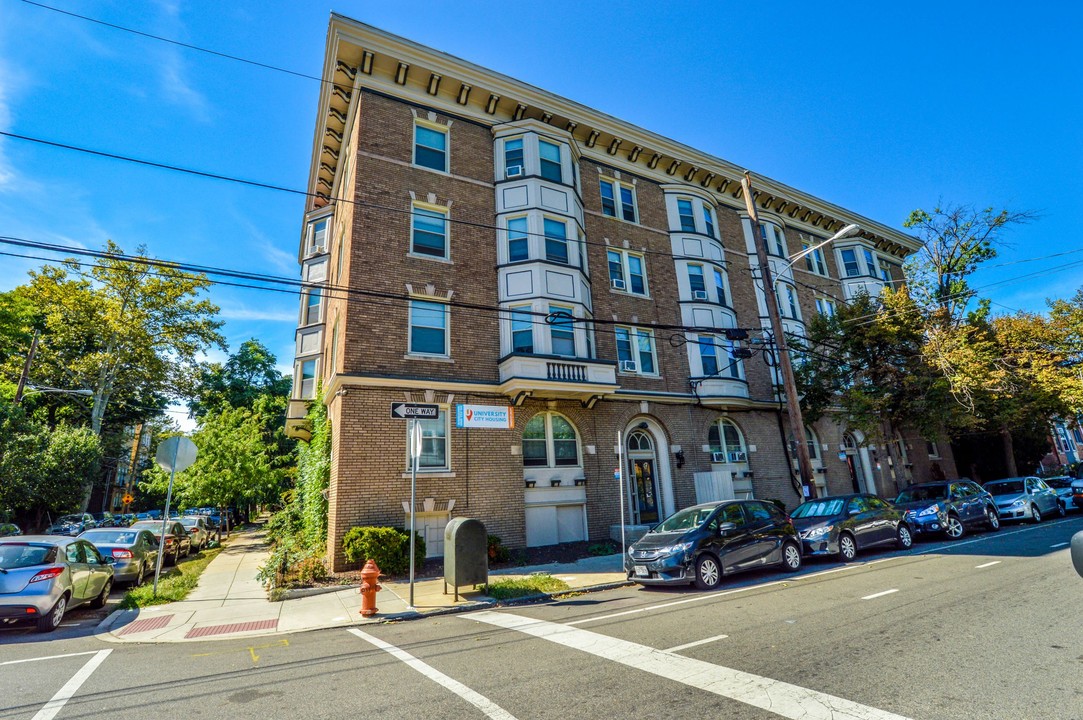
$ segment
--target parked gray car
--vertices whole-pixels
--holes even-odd
[[[91,514],[87,513],[78,513],[63,516],[59,518],[46,529],[46,534],[51,535],[66,535],[74,537],[87,530],[98,526]]]
[[[9,623],[24,621],[35,622],[38,632],[50,632],[58,627],[68,609],[86,603],[94,607],[103,607],[107,600],[113,584],[113,561],[111,557],[103,557],[91,543],[83,539],[60,536],[32,535],[15,538],[0,538],[0,622]]]
[[[1002,520],[1023,520],[1030,519],[1039,524],[1045,516],[1064,515],[1064,508],[1060,503],[1056,492],[1038,477],[1017,477],[996,480],[985,483],[984,487],[993,497]]]
[[[79,537],[90,542],[105,556],[114,558],[114,582],[128,582],[135,586],[140,585],[147,575],[153,575],[158,551],[158,544],[153,533],[148,530],[121,528],[97,528],[83,533]]]
[[[1083,507],[1077,506],[1074,500],[1073,495],[1072,483],[1074,478],[1067,476],[1056,476],[1052,477],[1043,478],[1043,480],[1058,496],[1059,502],[1066,512],[1071,511],[1082,511]]]

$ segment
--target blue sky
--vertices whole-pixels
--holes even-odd
[[[1017,261],[1083,248],[1072,219],[1083,216],[1083,103],[1077,45],[1083,24],[1083,5],[1052,3],[1046,10],[1020,3],[866,3],[440,2],[416,3],[171,0],[42,0],[65,10],[311,75],[320,75],[329,13],[338,12],[584,103],[898,228],[915,207],[930,207],[938,201],[1038,211],[1042,218],[1010,233],[1010,247],[974,280],[998,304],[994,309],[1042,310],[1045,297],[1068,297],[1083,284],[1080,268],[1059,269],[1083,254],[1023,263]],[[319,83],[214,57],[96,25],[15,0],[0,0],[0,130],[299,189],[305,188]],[[109,237],[129,251],[142,244],[156,257],[296,277],[302,198],[102,159],[0,137],[0,234],[98,249]],[[214,288],[231,350],[252,336],[264,341],[287,370],[292,358],[297,302],[292,296],[233,288]],[[0,257],[0,291],[21,284],[38,261]]]

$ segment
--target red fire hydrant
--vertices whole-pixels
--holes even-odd
[[[378,610],[376,606],[376,595],[378,591],[382,589],[378,582],[380,571],[374,560],[368,559],[361,572],[362,584],[358,590],[362,596],[362,605],[360,613],[363,617],[369,617],[376,614]]]

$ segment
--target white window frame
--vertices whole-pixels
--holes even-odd
[[[450,156],[450,134],[447,126],[416,118],[414,124],[412,155],[412,164],[416,167],[444,174],[449,174]],[[419,142],[418,133],[419,128],[443,135],[444,139],[443,158],[443,168],[435,168],[419,163],[417,157],[417,150],[419,145],[429,150],[436,151],[436,149]]]
[[[833,300],[822,297],[816,297],[815,302],[816,308],[818,313],[826,317],[833,317],[836,313],[837,309],[836,304]]]
[[[760,223],[761,233],[768,255],[786,260],[788,260],[788,247],[783,229],[775,223],[761,219]]]
[[[725,452],[727,457],[727,462],[730,462],[729,458],[730,454],[735,452],[743,454],[745,458],[743,462],[747,462],[747,447],[743,433],[738,425],[733,421],[728,418],[720,418],[711,424],[711,428],[715,428],[718,432],[719,444],[716,446],[710,444],[710,431],[708,435],[708,444],[712,452]],[[737,436],[738,442],[736,446],[731,445],[727,442],[724,427],[732,427]]]
[[[447,303],[432,299],[415,298],[410,300],[407,310],[408,315],[407,322],[408,329],[407,342],[409,356],[426,357],[440,357],[445,358],[450,357],[450,315]],[[425,305],[441,308],[444,320],[442,329],[444,336],[444,349],[443,353],[437,353],[415,350],[413,346],[413,332],[414,326],[413,311],[417,305]],[[432,329],[436,326],[418,325],[418,327]],[[425,308],[430,310],[433,308]]]
[[[504,138],[502,146],[504,164],[503,167],[503,174],[505,179],[509,179],[507,172],[509,167],[517,166],[520,167],[520,175],[512,177],[520,178],[526,175],[526,136]],[[513,142],[519,142],[520,146],[519,151],[522,156],[518,163],[514,164],[510,163],[508,159],[508,144]]]
[[[649,297],[649,289],[645,256],[641,253],[631,251],[619,248],[608,247],[606,257],[607,276],[610,281],[610,289],[616,292],[621,292],[642,297]],[[612,277],[609,253],[618,254],[620,258],[621,274],[620,280],[624,283],[625,287],[622,291],[612,287],[612,280],[617,279]],[[639,260],[642,271],[643,292],[638,292],[632,289],[632,273],[630,268],[629,257],[634,257]]]
[[[543,411],[532,417],[527,424],[540,415],[543,419],[544,437],[546,454],[545,459],[545,464],[527,464],[525,450],[522,454],[524,469],[531,468],[547,468],[551,469],[566,468],[583,468],[583,459],[581,435],[573,422],[563,414],[550,411]],[[576,461],[574,465],[566,464],[557,464],[556,459],[554,435],[552,429],[552,417],[559,417],[570,426],[575,435],[576,451]],[[529,440],[534,443],[538,440]]]
[[[525,262],[531,260],[531,245],[530,222],[529,215],[519,215],[506,218],[504,222],[506,259],[508,263],[517,262]],[[526,257],[519,259],[512,259],[512,240],[525,242],[526,248]],[[516,221],[523,221],[525,224],[525,229],[512,231],[510,224]],[[511,237],[513,232],[517,233],[522,232],[522,236]]]
[[[809,272],[824,277],[830,277],[827,268],[826,261],[821,248],[818,247],[805,255],[805,269]],[[813,240],[802,242],[802,250],[807,251],[817,241]]]
[[[645,328],[618,325],[614,327],[615,338],[617,353],[618,371],[623,360],[631,360],[635,362],[636,370],[620,370],[620,372],[654,377],[660,375],[658,363],[657,350],[653,331]],[[642,360],[645,352],[640,345],[645,338],[648,344],[648,349],[645,353],[649,355],[651,361],[652,371],[645,371]],[[628,343],[630,358],[621,358],[620,351],[620,332],[625,333],[625,338]]]
[[[311,255],[323,253],[327,251],[327,239],[331,230],[331,216],[325,216],[309,222],[307,234],[307,255]],[[321,235],[321,231],[317,229],[322,225],[323,226],[322,235],[322,243],[317,244],[317,237]]]
[[[317,285],[306,289],[303,295],[301,326],[306,326],[318,324],[323,320],[324,301],[323,289]],[[318,298],[315,303],[311,302],[313,297]],[[315,317],[312,317],[314,311]]]
[[[696,340],[700,365],[700,372],[702,377],[712,377],[719,376],[722,370],[719,358],[719,348],[716,335],[698,334]],[[713,352],[708,355],[714,358],[716,367],[714,372],[708,373],[703,362],[705,356],[704,347],[711,347]]]
[[[411,215],[409,245],[409,257],[447,262],[450,262],[450,212],[448,207],[413,201],[411,208]],[[443,239],[444,251],[443,256],[424,252],[420,252],[415,249],[415,234],[417,230],[417,222],[420,217],[429,217],[423,213],[429,213],[441,215],[443,219]],[[426,229],[421,232],[431,232]]]
[[[712,273],[717,303],[725,307],[730,307],[729,303],[730,291],[728,283],[728,273],[722,268],[716,266],[712,266]],[[721,280],[721,285],[718,281]]]
[[[525,320],[523,320],[523,313],[533,313],[534,309],[532,304],[528,303],[509,306],[508,323],[509,353],[524,353],[528,352],[532,354],[536,352],[537,346],[536,336],[534,332],[537,316],[530,314],[525,316]],[[516,349],[515,343],[516,325],[517,321],[529,323],[529,329],[531,340],[530,351]],[[518,332],[526,332],[522,330]]]
[[[538,147],[538,163],[539,161],[538,173],[539,177],[549,182],[553,182],[565,184],[564,177],[565,173],[564,166],[564,147],[561,143],[539,137],[537,141]],[[546,166],[545,163],[553,164],[553,161],[542,156],[542,144],[556,147],[558,152],[558,158],[555,165],[559,168],[559,179],[546,178],[541,169]]]
[[[698,276],[702,281],[702,291],[707,295],[707,288],[705,268],[704,264],[700,263],[687,263],[686,268],[686,276],[688,280],[689,288],[689,299],[693,301],[702,302],[701,300],[696,300],[694,293],[698,291],[693,285],[692,278],[695,273],[693,273],[693,268],[699,268]]]
[[[639,224],[638,205],[635,186],[609,177],[600,177],[599,182],[599,192],[602,199],[601,210],[604,216],[635,224]],[[607,186],[611,189],[613,204],[613,214],[606,212],[602,190],[603,186]],[[631,218],[626,217],[627,207],[622,198],[622,190],[628,191],[631,195]]]
[[[422,419],[418,421],[422,424],[422,456],[427,442],[431,443],[435,438],[443,441],[443,455],[444,463],[440,465],[422,465],[419,458],[418,474],[429,473],[445,473],[451,471],[451,449],[448,405],[439,405],[439,416],[435,419]],[[412,465],[411,442],[410,429],[414,423],[406,422],[406,472],[410,472]],[[443,436],[438,438],[431,436],[426,437],[425,431],[426,425],[430,427],[434,425],[442,425]]]
[[[578,345],[576,329],[576,320],[572,319],[566,323],[548,323],[549,327],[549,351],[552,355],[561,357],[574,358],[581,357],[578,353]],[[573,348],[573,353],[570,355],[556,353],[553,338],[554,331],[565,332],[569,332],[571,336]],[[548,306],[548,313],[551,314],[559,312],[565,312],[574,319],[575,316],[573,307],[550,303]]]
[[[677,215],[677,231],[687,233],[700,233],[699,226],[696,219],[696,209],[697,199],[690,197],[677,197],[675,204]],[[681,213],[681,202],[686,202],[690,207],[690,214],[687,216]],[[691,230],[685,228],[681,218],[690,217],[692,224]]]
[[[319,376],[319,365],[318,358],[310,358],[297,361],[295,375],[296,397],[299,399],[309,400],[315,398],[316,382]],[[311,364],[313,369],[311,378],[306,379],[311,383],[306,393],[304,370],[307,364]]]
[[[547,216],[543,216],[542,220],[543,250],[543,256],[547,262],[559,265],[571,267],[575,267],[571,250],[572,246],[576,241],[576,237],[569,237],[568,230],[568,220],[561,217]],[[550,240],[564,243],[566,260],[562,262],[558,260],[550,258],[548,246]],[[560,238],[556,236],[552,236],[547,233],[546,224],[549,222],[556,223],[562,225],[564,229],[564,237]]]

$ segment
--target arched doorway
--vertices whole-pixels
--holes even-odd
[[[653,525],[662,519],[662,514],[658,478],[658,459],[654,443],[650,434],[643,429],[636,429],[629,433],[627,440],[628,466],[632,498],[632,515],[633,523],[639,525]]]
[[[864,472],[861,463],[861,458],[859,454],[857,441],[851,433],[847,432],[843,437],[844,451],[854,493],[863,492],[862,487],[862,481],[864,476]]]

